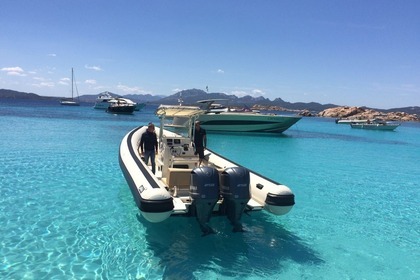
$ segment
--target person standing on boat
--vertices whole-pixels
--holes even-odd
[[[206,131],[205,129],[201,128],[200,123],[200,121],[196,121],[195,124],[194,141],[195,149],[195,153],[199,155],[199,166],[200,166],[204,158],[204,148],[205,150],[207,144]]]
[[[145,163],[148,164],[149,158],[151,159],[152,173],[155,174],[155,156],[158,152],[158,148],[157,137],[155,132],[155,128],[153,123],[149,123],[148,126],[147,131],[142,134],[139,146],[141,151],[141,156],[145,157],[144,158]]]

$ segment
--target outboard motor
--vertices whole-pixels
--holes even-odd
[[[199,223],[201,229],[204,235],[215,233],[214,231],[208,224],[214,208],[219,198],[219,177],[217,169],[210,167],[205,166],[203,167],[198,167],[192,170],[191,174],[190,195],[192,199],[192,207],[195,211],[196,217]]]
[[[223,202],[224,211],[226,211],[226,214],[233,226],[233,232],[243,231],[242,225],[240,222],[241,216],[250,198],[250,176],[249,172],[246,168],[242,167],[231,167],[224,170],[221,175],[221,193],[224,199]]]

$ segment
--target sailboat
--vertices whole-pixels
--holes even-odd
[[[77,88],[77,87],[76,83],[75,85],[74,72],[72,67],[72,79],[71,83],[72,85],[72,89],[71,94],[72,92],[71,98],[65,98],[60,100],[60,104],[62,105],[73,106],[79,106],[80,104],[78,99],[79,99]],[[74,98],[74,87],[76,87],[77,99],[76,101]]]

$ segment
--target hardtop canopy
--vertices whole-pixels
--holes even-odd
[[[203,110],[196,106],[189,106],[169,105],[160,105],[156,111],[155,114],[159,117],[171,118],[174,117],[185,117],[189,118],[200,115],[205,113],[205,110]]]

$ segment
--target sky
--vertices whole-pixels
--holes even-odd
[[[71,93],[71,71],[73,67],[79,95],[92,94],[108,91],[121,95],[134,94],[171,95],[181,90],[194,88],[229,94],[259,96],[272,100],[280,98],[288,102],[313,102],[352,106],[365,106],[384,109],[420,105],[420,0],[327,0],[193,0],[144,1],[140,0],[30,0],[0,0],[0,88],[35,93],[44,96],[68,97]]]

